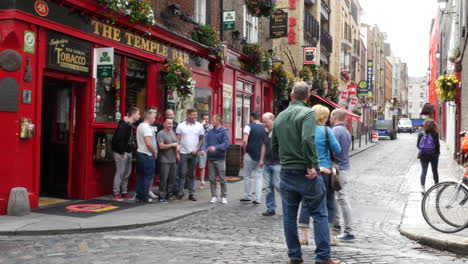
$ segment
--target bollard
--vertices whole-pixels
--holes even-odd
[[[361,148],[361,145],[362,135],[359,135],[359,148]]]
[[[10,216],[22,216],[26,215],[30,213],[30,206],[28,193],[26,189],[27,188],[20,187],[16,187],[12,189],[11,189],[8,202],[8,207],[7,214]]]

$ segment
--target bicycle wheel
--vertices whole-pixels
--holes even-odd
[[[455,182],[442,182],[431,187],[426,193],[423,198],[421,206],[423,216],[425,220],[431,227],[440,232],[447,233],[455,233],[465,228],[468,224],[468,202],[461,203],[468,194],[468,192],[464,187],[458,188],[458,193],[456,187],[459,183]]]
[[[443,188],[442,187],[437,195],[436,201],[437,211],[442,219],[447,223],[452,226],[456,228],[462,227],[461,229],[465,228],[468,224],[468,190],[463,187],[457,183],[453,182],[448,184],[446,184]]]

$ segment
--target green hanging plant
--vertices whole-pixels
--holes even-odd
[[[270,72],[272,68],[271,56],[268,52],[264,50],[257,44],[248,44],[244,45],[242,51],[247,58],[245,59],[241,58],[240,61],[243,69],[247,71],[255,74],[259,74],[265,72]]]
[[[154,14],[150,4],[151,4],[151,0],[97,0],[103,10],[111,14],[111,19],[116,20],[120,16],[125,16],[129,17],[130,23],[135,23],[140,22],[147,26],[155,25]]]
[[[224,59],[224,49],[222,45],[220,43],[220,37],[219,32],[215,31],[211,25],[200,25],[195,27],[191,34],[192,39],[200,43],[209,47],[210,49],[210,53],[218,58]]]

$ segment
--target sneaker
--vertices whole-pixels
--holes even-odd
[[[204,182],[200,183],[200,184],[198,188],[200,189],[204,189],[206,186]]]
[[[421,194],[424,195],[425,193],[425,186],[423,185],[421,185]]]
[[[217,202],[217,197],[212,197],[210,201],[210,203],[214,203],[213,204]]]
[[[336,236],[336,239],[342,241],[351,241],[355,239],[355,236],[351,234],[343,233],[345,234],[342,234],[338,236]]]
[[[260,205],[261,203],[257,201],[252,201],[252,203],[256,205]]]
[[[123,199],[119,194],[115,194],[114,196],[113,194],[113,199],[117,201],[123,201]]]
[[[129,200],[134,200],[134,197],[130,195],[127,193],[123,194],[122,193],[122,198]]]
[[[197,199],[193,194],[188,196],[190,197],[188,199],[192,201],[197,201]]]
[[[261,214],[264,216],[272,216],[276,215],[276,214],[275,210],[268,210],[263,213]]]
[[[243,198],[239,200],[242,202],[251,202],[251,199]]]
[[[149,191],[148,196],[149,194],[150,198],[151,198],[155,199],[159,197],[156,195],[151,191]]]
[[[159,199],[159,202],[162,203],[167,203],[169,202],[165,199]]]
[[[227,204],[228,203],[227,198],[223,197],[222,200],[222,204]]]
[[[303,258],[301,256],[300,258],[294,259],[291,258],[290,260],[290,264],[299,264],[304,262]]]
[[[177,195],[177,199],[182,200],[185,195],[186,194],[182,192]]]

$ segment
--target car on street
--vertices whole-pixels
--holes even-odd
[[[404,132],[408,132],[412,133],[413,131],[413,125],[411,119],[407,118],[403,118],[405,119],[400,119],[398,123],[398,131],[399,133]]]

